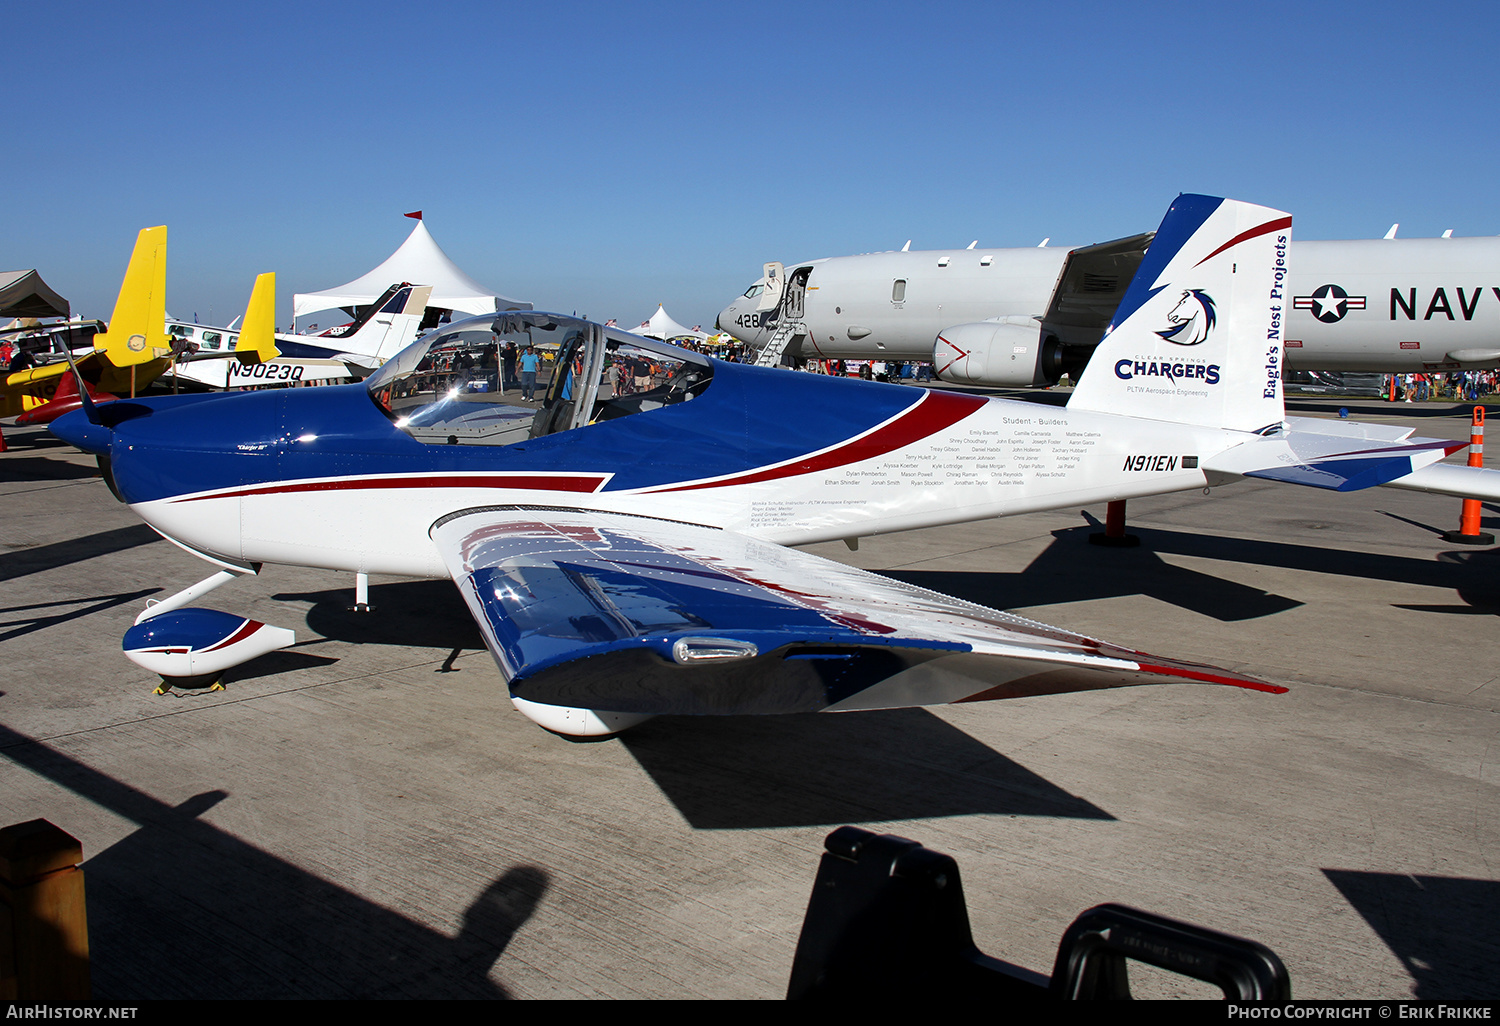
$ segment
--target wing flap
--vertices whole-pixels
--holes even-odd
[[[594,512],[490,507],[457,513],[436,523],[431,534],[515,697],[544,704],[643,714],[753,714],[905,707],[1110,687],[1176,678],[1279,692],[1286,690],[1226,671],[1152,657],[731,532],[644,517]]]

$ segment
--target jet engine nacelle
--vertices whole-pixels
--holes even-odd
[[[956,325],[941,332],[934,343],[933,364],[939,379],[956,383],[991,384],[1018,387],[1050,384],[1058,380],[1055,355],[1048,360],[1048,352],[1057,348],[1056,339],[1044,339],[1038,322],[1033,318],[1013,317],[989,321]]]

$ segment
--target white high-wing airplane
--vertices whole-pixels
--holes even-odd
[[[232,329],[167,319],[167,334],[191,343],[195,351],[176,365],[177,378],[216,388],[312,381],[360,380],[415,340],[432,287],[399,283],[392,286],[353,322],[314,336],[275,333],[275,358],[254,362],[233,359],[240,336]]]
[[[1175,679],[1281,690],[1232,673],[1147,655],[897,582],[783,547],[1223,484],[1247,476],[1340,490],[1382,485],[1500,499],[1500,472],[1436,463],[1462,443],[1414,438],[1402,427],[1284,417],[1281,340],[1294,297],[1286,282],[1290,216],[1246,203],[1184,194],[1173,203],[1067,408],[726,363],[571,317],[517,310],[459,322],[425,336],[360,385],[158,398],[85,408],[53,422],[55,434],[99,456],[117,494],[153,528],[222,571],[142,613],[123,646],[134,661],[172,679],[209,675],[289,642],[290,632],[216,611],[181,608],[218,584],[271,563],[451,580],[460,588],[520,712],[566,735],[608,735],[655,714],[721,715],[877,709],[1036,695]],[[556,370],[540,410],[498,393],[465,393],[437,371],[437,355],[488,349],[496,336],[527,346],[558,346]],[[605,367],[625,363],[641,387],[618,393],[601,384]]]
[[[944,381],[1020,386],[1054,384],[1064,373],[1076,382],[1153,239],[1149,233],[1085,248],[980,249],[888,252],[767,266],[767,273],[719,315],[717,326],[778,361],[781,350],[803,358],[931,361]],[[1297,242],[1293,249],[1285,344],[1288,369],[1408,373],[1500,367],[1500,237],[1401,239],[1389,237],[1377,240]]]

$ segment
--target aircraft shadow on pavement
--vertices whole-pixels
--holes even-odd
[[[310,603],[306,618],[308,628],[324,638],[356,644],[374,643],[446,649],[484,650],[484,640],[457,588],[449,581],[411,581],[374,585],[369,589],[370,612],[357,612],[350,609],[354,596],[353,588],[301,593],[283,593],[272,596],[275,600]]]
[[[151,588],[132,592],[65,600],[5,608],[0,608],[0,642],[51,627],[123,604],[139,600],[155,593],[161,589]],[[54,609],[59,607],[68,607],[66,612],[42,613],[38,611]],[[18,613],[23,615],[13,618],[7,618]]]
[[[1106,550],[1087,544],[1087,535],[1098,529],[1085,527],[1053,531],[1054,541],[1025,569],[1016,573],[901,570],[880,571],[888,577],[998,609],[1008,609],[1059,604],[1133,595],[1144,595],[1227,622],[1273,615],[1299,606],[1303,603],[1195,570],[1175,566],[1160,559],[1158,551],[1173,551],[1171,532],[1131,529],[1143,539],[1139,548]]]
[[[268,998],[502,998],[510,995],[488,975],[516,933],[525,925],[551,884],[548,872],[535,866],[513,866],[496,879],[467,907],[458,936],[449,936],[388,910],[217,828],[199,818],[219,802],[234,799],[220,790],[202,793],[174,807],[28,737],[0,725],[0,756],[140,826],[136,831],[100,853],[84,852],[93,992],[96,1000]],[[424,888],[420,879],[412,878],[412,890]]]
[[[162,537],[143,523],[128,527],[115,529],[61,542],[13,550],[0,554],[0,581],[9,580],[70,565],[142,545],[163,541]]]
[[[1451,530],[1458,529],[1457,518],[1454,518],[1454,523],[1448,526],[1436,526],[1419,521],[1385,510],[1375,510],[1376,513],[1421,529],[1435,535],[1442,535]],[[1481,517],[1480,525],[1481,529],[1488,528],[1492,529],[1500,528],[1500,517]],[[1488,503],[1483,503],[1481,509],[1500,514],[1500,508]]]
[[[328,666],[338,662],[338,658],[298,651],[294,648],[273,652],[227,670],[221,679],[224,685],[316,667]]]
[[[622,742],[689,822],[700,828],[743,828],[772,825],[838,824],[984,812],[1110,819],[1109,814],[1051,784],[922,709],[856,714],[760,717],[665,717],[626,732]],[[277,601],[308,602],[307,627],[323,637],[353,643],[399,644],[453,650],[485,650],[483,639],[457,589],[448,581],[417,581],[371,586],[369,614],[350,611],[352,589],[273,595]]]
[[[39,456],[22,456],[0,460],[0,483],[39,481],[60,481],[101,477],[98,468],[78,465],[67,461],[50,459]]]
[[[622,734],[620,741],[693,828],[738,829],[842,824],[981,814],[1040,816],[1111,820],[1115,817],[1089,802],[1071,794],[920,708],[873,712],[745,717],[661,717]]]
[[[13,425],[6,425],[3,430],[7,449],[12,453],[31,451],[43,452],[55,449],[65,449],[76,454],[77,450],[69,444],[50,432],[50,428],[45,426],[29,426],[21,429]]]
[[[1228,622],[1270,615],[1304,604],[1211,575],[1173,566],[1160,559],[1159,552],[1356,578],[1428,586],[1455,591],[1464,604],[1453,606],[1393,605],[1414,610],[1473,613],[1500,613],[1500,547],[1470,551],[1443,551],[1432,557],[1399,556],[1362,551],[1132,527],[1141,540],[1140,548],[1101,550],[1087,544],[1088,527],[1053,531],[1055,541],[1024,570],[1016,573],[882,570],[886,576],[996,608],[1011,609],[1142,594]]]
[[[1494,995],[1500,982],[1500,943],[1493,926],[1500,918],[1500,882],[1480,879],[1408,875],[1327,869],[1323,873],[1401,961],[1414,980],[1412,996],[1422,1000],[1472,1000]]]

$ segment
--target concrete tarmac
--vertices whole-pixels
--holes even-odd
[[[352,578],[271,566],[200,603],[297,629],[299,645],[230,672],[227,691],[153,695],[156,680],[122,657],[119,640],[148,596],[163,597],[213,572],[145,527],[110,495],[90,459],[39,430],[5,428],[11,450],[0,457],[0,652],[0,823],[46,817],[84,842],[95,995],[101,999],[337,997],[782,997],[825,835],[846,822],[915,839],[959,860],[976,942],[986,953],[1046,975],[1062,931],[1083,909],[1112,900],[1254,939],[1281,955],[1298,998],[1500,998],[1500,953],[1488,927],[1500,917],[1500,767],[1499,554],[1445,543],[1437,532],[1458,527],[1459,501],[1379,488],[1349,495],[1260,482],[1130,502],[1133,551],[1089,546],[1103,507],[1013,518],[811,547],[822,555],[1152,653],[1218,664],[1292,687],[1282,697],[1190,683],[881,714],[654,720],[614,741],[577,745],[543,732],[516,712],[455,588],[445,582],[372,581],[373,613],[351,613]],[[1390,404],[1346,401],[1356,415],[1419,424],[1420,435],[1467,438],[1468,406]],[[1207,994],[1201,987],[1143,973],[1148,994]],[[1329,414],[1340,402],[1293,400],[1292,413]],[[1500,511],[1486,509],[1484,530],[1500,529]]]

